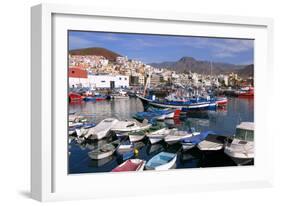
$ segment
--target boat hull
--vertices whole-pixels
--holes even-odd
[[[183,104],[182,103],[180,104],[172,103],[170,104],[159,102],[154,101],[150,99],[148,99],[144,97],[137,95],[137,96],[142,102],[144,107],[147,108],[148,106],[152,106],[158,108],[166,108],[175,109],[179,109],[183,111],[193,110],[202,109],[208,109],[209,105],[210,107],[210,102],[201,102],[197,103]]]
[[[186,151],[191,149],[195,147],[195,144],[189,143],[182,143],[182,147],[183,151]]]
[[[176,153],[173,158],[168,162],[155,166],[149,166],[149,164],[144,167],[148,170],[160,170],[158,171],[164,170],[168,170],[174,167],[176,163],[177,157]],[[153,157],[150,161],[152,160],[153,162]],[[158,154],[159,155],[162,153]]]
[[[250,162],[254,159],[254,153],[252,152],[245,152],[237,151],[236,149],[236,151],[231,148],[231,146],[226,146],[224,150],[224,153],[230,157],[237,165],[242,165],[246,164]]]
[[[106,152],[100,154],[90,153],[88,153],[89,157],[92,159],[97,160],[105,158],[110,156],[113,155],[114,151],[114,150]]]
[[[149,137],[149,140],[151,144],[155,144],[163,140],[165,138],[162,136],[156,136],[152,137]]]
[[[140,141],[144,139],[145,135],[129,135],[129,138],[131,142],[135,142]]]
[[[112,170],[112,172],[120,172],[137,171],[143,171],[146,161],[138,159],[132,159],[128,160],[123,163]]]
[[[197,145],[198,149],[201,151],[218,151],[223,149],[224,145],[223,143],[214,143],[206,144],[205,141],[203,141]]]

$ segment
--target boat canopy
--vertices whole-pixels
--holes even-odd
[[[252,122],[240,122],[242,123],[238,125],[237,128],[246,130],[250,130],[254,131],[254,123]]]
[[[204,140],[209,136],[207,135],[216,135],[216,133],[212,131],[204,131],[206,132],[201,132],[200,134],[192,136],[193,137],[189,137],[182,140],[183,143],[190,143],[197,144]]]
[[[254,123],[252,122],[242,122],[241,124],[237,126],[236,131],[235,138],[241,140],[249,141],[253,141],[254,139]]]

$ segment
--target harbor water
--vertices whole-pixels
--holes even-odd
[[[169,127],[174,127],[185,130],[193,128],[197,131],[202,131],[211,130],[216,132],[221,135],[228,136],[233,136],[237,125],[241,122],[248,121],[254,122],[254,102],[253,98],[234,98],[228,98],[228,104],[223,108],[213,111],[195,112],[189,113],[179,118],[169,119],[162,123]],[[135,158],[143,159],[147,161],[160,152],[165,151],[177,153],[177,161],[175,167],[180,168],[218,167],[227,166],[234,166],[236,165],[231,158],[225,155],[223,151],[219,151],[207,154],[201,152],[196,147],[186,152],[182,152],[180,143],[168,146],[163,142],[153,145],[152,146],[146,138],[144,140],[135,144],[137,151]],[[129,99],[121,99],[92,102],[85,102],[77,104],[69,104],[69,113],[76,112],[86,114],[88,120],[97,124],[102,120],[109,117],[114,117],[121,120],[132,119],[133,114],[144,110],[141,101],[137,98],[131,98]],[[78,144],[70,135],[69,140],[69,157],[68,168],[69,174],[87,173],[104,172],[108,172],[124,161],[118,158],[115,154],[107,158],[99,160],[91,160],[87,153],[92,149],[111,141],[114,136],[98,141],[94,141],[90,143]],[[254,164],[252,162],[248,164]]]

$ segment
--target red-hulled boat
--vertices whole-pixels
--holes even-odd
[[[112,172],[117,172],[134,171],[142,171],[144,168],[146,161],[139,159],[129,159],[112,170]]]
[[[81,102],[83,100],[83,96],[80,95],[80,94],[72,92],[70,92],[69,95],[69,102],[73,103],[74,102]]]
[[[227,97],[223,97],[225,96],[221,97],[216,97],[216,102],[218,106],[222,106],[226,105],[228,101]]]
[[[242,88],[239,93],[238,96],[239,97],[253,97],[254,95],[254,87],[245,87],[247,88]]]

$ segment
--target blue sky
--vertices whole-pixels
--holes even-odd
[[[239,39],[213,38],[200,37],[182,36],[149,35],[136,34],[92,32],[70,31],[69,34],[69,48],[70,50],[74,49],[92,47],[103,47],[124,56],[128,56],[129,59],[133,59],[140,60],[146,63],[169,61],[176,61],[185,56],[190,56],[200,60],[206,60],[216,62],[221,62],[237,64],[249,64],[253,63],[253,52],[254,42],[253,40]]]

